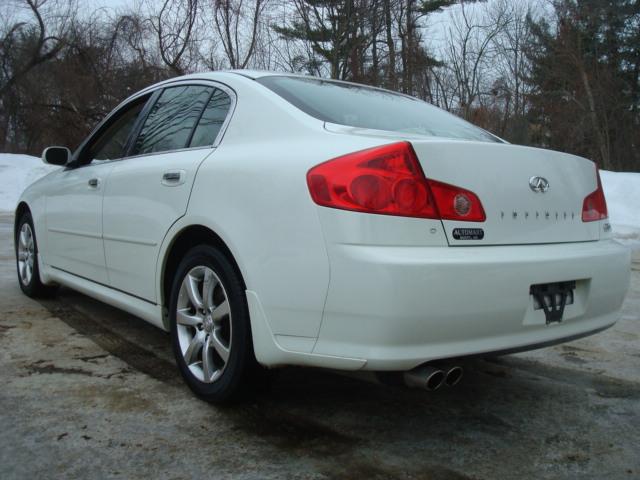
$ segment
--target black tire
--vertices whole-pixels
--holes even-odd
[[[14,238],[15,244],[16,266],[19,284],[23,293],[32,298],[48,298],[54,296],[58,289],[58,285],[46,285],[41,282],[38,261],[38,249],[35,230],[32,217],[29,212],[25,212],[21,217],[17,225]],[[19,252],[20,238],[20,234],[25,224],[29,227],[32,236],[33,246],[33,250],[30,254],[33,259],[31,276],[27,281],[21,274]]]
[[[228,404],[243,400],[254,391],[263,370],[255,359],[251,334],[249,312],[242,280],[239,274],[226,256],[216,248],[208,245],[200,245],[189,250],[178,267],[172,285],[169,306],[170,327],[172,346],[178,367],[186,383],[197,396],[206,401],[218,404]],[[205,267],[214,272],[223,288],[229,305],[230,317],[226,317],[230,325],[229,330],[233,332],[230,336],[228,358],[219,377],[209,384],[197,377],[187,364],[180,343],[177,318],[178,304],[181,289],[187,275],[200,267]],[[188,329],[195,336],[200,331],[204,335],[214,335],[206,332],[204,327],[184,327],[180,324],[182,335]],[[203,347],[200,353],[201,376],[204,376]],[[190,365],[198,370],[198,365],[196,361]]]

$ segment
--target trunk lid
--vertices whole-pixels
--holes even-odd
[[[455,185],[472,191],[480,198],[486,214],[485,222],[466,222],[443,220],[443,224],[449,244],[458,246],[483,245],[531,244],[590,241],[599,240],[600,221],[583,222],[581,217],[584,198],[597,188],[596,166],[593,162],[577,156],[542,149],[505,144],[437,139],[420,140],[410,139],[425,174],[428,178]],[[530,185],[531,178],[540,177],[548,182],[548,190],[536,192]],[[482,229],[482,239],[478,238],[479,231],[470,231],[462,229]]]

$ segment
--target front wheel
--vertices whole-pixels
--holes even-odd
[[[16,259],[16,263],[19,283],[21,290],[28,296],[33,298],[44,297],[51,297],[57,290],[57,286],[46,285],[41,282],[38,261],[38,249],[33,221],[31,214],[27,212],[23,214],[18,223],[18,227],[15,233]]]
[[[226,256],[217,249],[203,244],[190,250],[177,269],[172,288],[170,302],[170,322],[173,350],[180,371],[187,384],[200,398],[215,403],[227,403],[238,399],[250,389],[254,375],[259,369],[253,352],[248,309],[243,285],[240,277]]]

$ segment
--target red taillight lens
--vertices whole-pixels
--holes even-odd
[[[431,180],[427,180],[430,186],[442,219],[482,222],[486,219],[482,205],[479,199],[473,192],[451,185]]]
[[[582,211],[582,222],[588,222],[602,220],[608,218],[608,214],[606,201],[598,169],[596,170],[597,180],[597,189],[591,193],[584,199]]]
[[[412,147],[407,141],[365,150],[336,158],[312,168],[307,175],[307,182],[313,201],[320,205],[335,208],[370,213],[413,217],[481,222],[485,220],[485,214],[480,201],[474,193],[464,189],[425,178]]]

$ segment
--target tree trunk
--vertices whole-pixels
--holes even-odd
[[[395,44],[392,32],[392,21],[390,0],[384,0],[385,29],[386,33],[386,40],[388,51],[388,59],[387,72],[386,74],[389,88],[394,90],[397,88],[396,69],[396,57]]]
[[[610,153],[601,128],[600,127],[596,108],[595,101],[589,80],[585,70],[581,64],[579,67],[581,78],[587,99],[589,111],[589,116],[601,156],[601,166],[605,169],[610,169]]]

